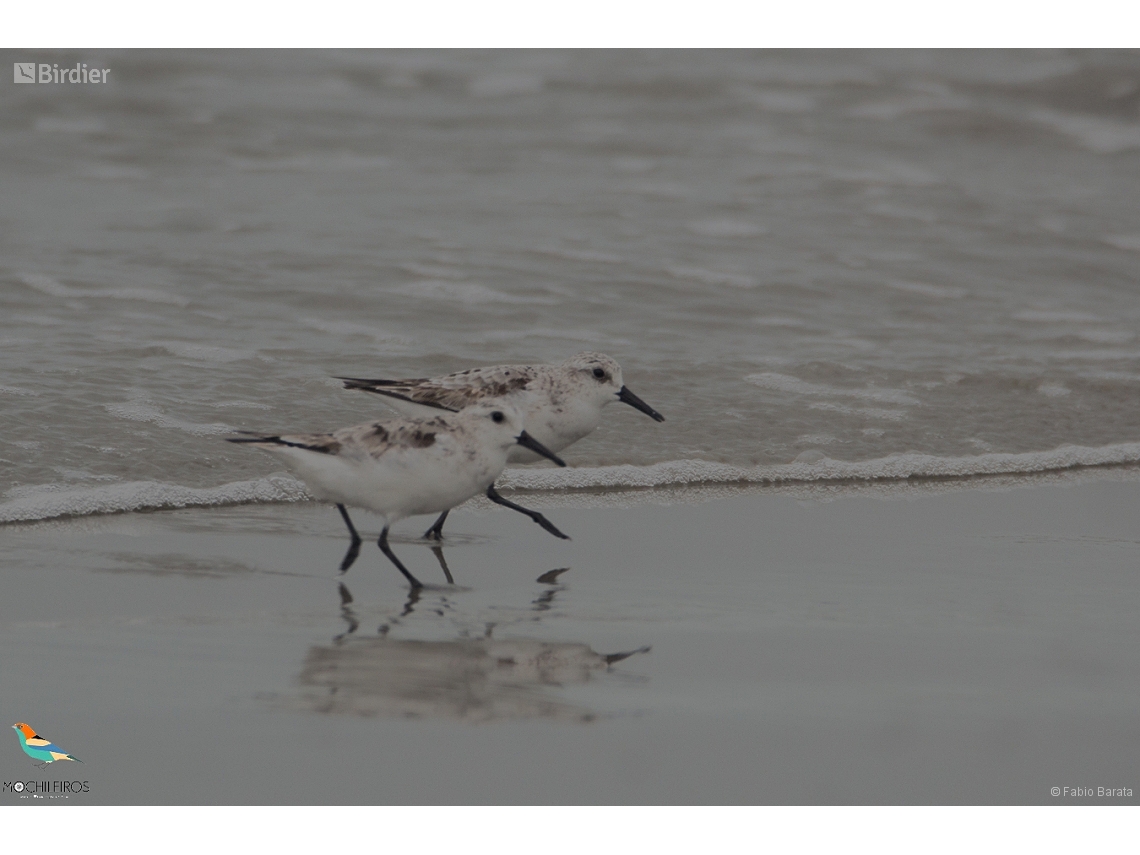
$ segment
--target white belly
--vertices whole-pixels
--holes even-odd
[[[441,513],[486,490],[500,473],[505,463],[505,454],[480,463],[460,454],[428,455],[419,450],[406,451],[394,449],[375,459],[368,457],[357,459],[290,448],[268,449],[284,460],[316,497],[325,501],[367,509],[392,522],[412,515]]]
[[[600,422],[600,409],[593,407],[583,407],[555,410],[539,405],[532,405],[526,412],[526,430],[528,434],[551,451],[557,453],[593,432]],[[536,453],[519,445],[513,445],[508,453],[508,463],[533,463],[547,459]]]

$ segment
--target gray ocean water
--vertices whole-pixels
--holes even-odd
[[[1140,52],[553,52],[3,51],[4,61],[110,68],[107,84],[3,84],[0,100],[0,522],[122,509],[296,498],[304,493],[267,457],[221,441],[232,429],[317,431],[360,422],[385,412],[374,398],[341,390],[332,376],[418,377],[496,363],[557,361],[583,349],[606,352],[622,363],[627,385],[669,419],[661,426],[619,404],[599,430],[564,453],[572,469],[505,475],[507,485],[540,487],[1020,472],[1140,460],[1140,207]]]

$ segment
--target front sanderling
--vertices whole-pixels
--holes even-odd
[[[278,456],[304,481],[315,497],[336,504],[354,540],[340,567],[345,572],[357,558],[361,540],[344,506],[363,507],[384,518],[385,524],[377,545],[416,589],[423,586],[394,555],[386,540],[390,525],[408,516],[445,512],[489,488],[505,467],[510,450],[519,445],[564,466],[564,462],[525,432],[522,413],[508,401],[487,401],[455,413],[438,410],[429,418],[408,418],[362,424],[323,434],[229,437],[230,442],[251,444]]]

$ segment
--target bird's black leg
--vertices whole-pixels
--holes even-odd
[[[442,528],[448,515],[449,511],[444,511],[431,527],[422,535],[426,539],[433,539],[439,542],[442,538]]]
[[[378,541],[379,547],[411,584],[413,588],[422,588],[423,586],[403,565],[390,548],[387,539],[389,526],[385,525]]]
[[[454,585],[454,580],[444,557],[442,546],[437,545],[429,547],[437,559],[446,577],[448,583]]]
[[[340,568],[342,573],[347,571],[352,565],[358,557],[362,541],[350,518],[344,505],[338,503],[336,506],[349,530],[352,540],[351,544],[342,561]]]
[[[487,488],[486,494],[489,499],[494,502],[529,516],[532,520],[553,535],[561,539],[570,539],[545,518],[542,514],[532,511],[505,499],[497,492],[493,484]]]

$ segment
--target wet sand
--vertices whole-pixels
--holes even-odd
[[[317,504],[246,506],[87,518],[1,528],[0,709],[10,722],[25,721],[85,761],[37,770],[10,735],[0,767],[3,780],[86,780],[89,790],[53,804],[786,803],[1135,804],[1136,797],[1099,798],[1097,787],[1140,789],[1140,533],[1140,482],[1107,474],[1071,484],[1028,479],[994,488],[916,490],[906,498],[854,494],[826,502],[763,489],[685,504],[683,490],[659,505],[643,494],[591,508],[583,497],[514,497],[544,510],[574,540],[557,542],[519,514],[481,507],[452,514],[442,555],[457,584],[448,587],[438,558],[415,538],[431,521],[417,518],[398,525],[392,548],[431,587],[415,598],[372,542],[345,576],[336,571],[348,540],[335,509]],[[374,537],[380,522],[360,511],[356,525]]]

